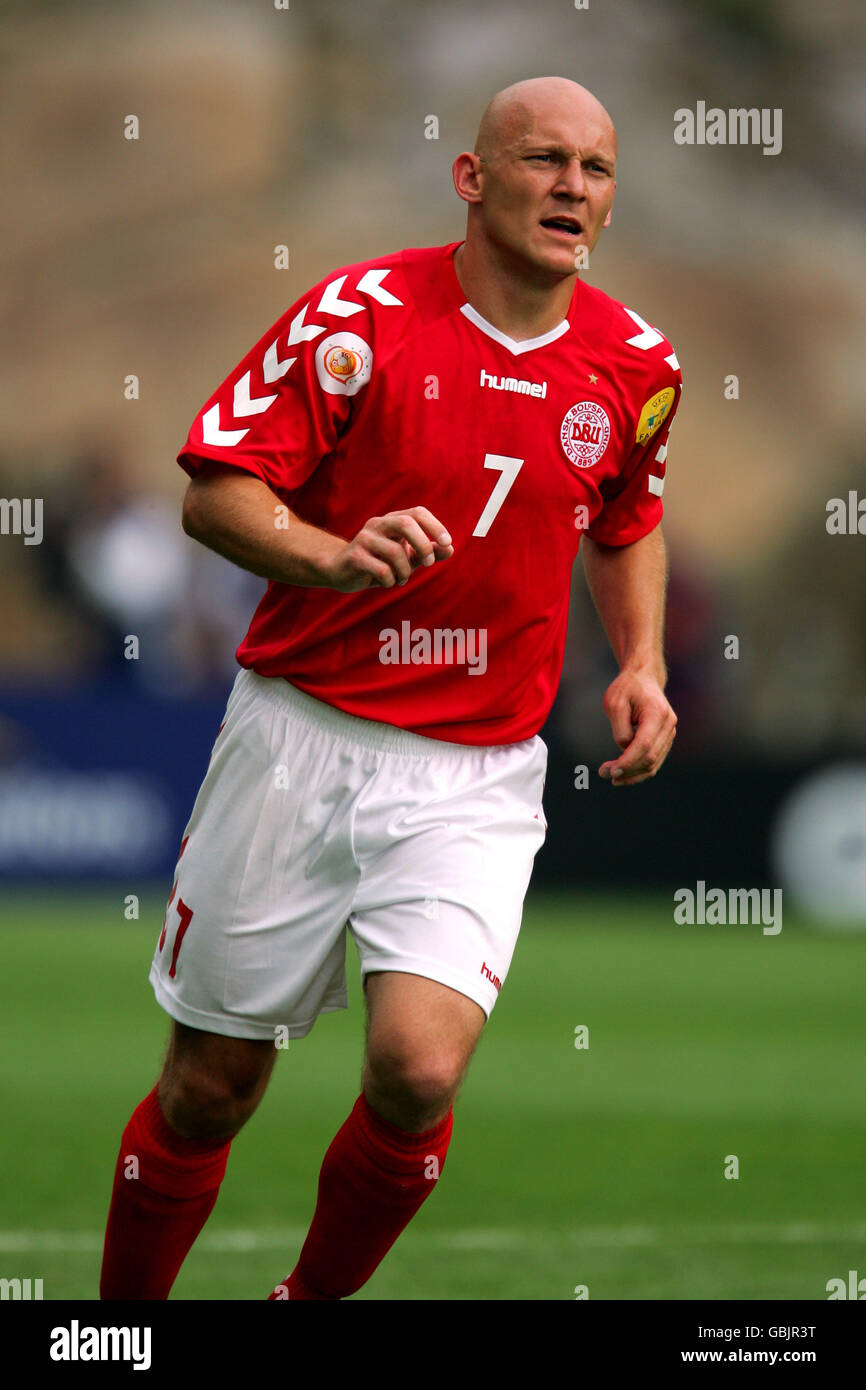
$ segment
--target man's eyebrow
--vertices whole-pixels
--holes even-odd
[[[562,155],[568,158],[578,156],[560,143],[553,141],[542,140],[528,141],[520,147],[520,154],[527,155],[539,152]],[[595,151],[581,157],[581,162],[598,162],[612,167],[615,163],[615,157]]]

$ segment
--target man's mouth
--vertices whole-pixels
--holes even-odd
[[[557,215],[542,220],[541,225],[545,228],[563,233],[570,236],[579,236],[583,230],[582,224],[575,218],[568,215]]]

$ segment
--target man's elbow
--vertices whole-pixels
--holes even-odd
[[[184,532],[193,539],[201,541],[203,537],[204,527],[204,518],[202,505],[201,490],[195,486],[194,480],[189,485],[184,496],[181,521]]]

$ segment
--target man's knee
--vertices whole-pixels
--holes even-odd
[[[159,1086],[160,1107],[169,1126],[184,1137],[204,1139],[229,1138],[236,1134],[256,1108],[266,1088],[275,1059],[275,1047],[269,1043],[217,1036],[175,1024]]]
[[[392,1039],[368,1051],[365,1068],[364,1087],[368,1100],[387,1119],[402,1128],[419,1131],[432,1127],[442,1119],[454,1101],[465,1072],[468,1060],[462,1052],[449,1050],[441,1045],[434,1050],[426,1050],[407,1040]]]
[[[482,1007],[461,993],[428,978],[400,972],[371,973],[365,980],[369,1021],[363,1088],[370,1104],[389,1121],[406,1130],[420,1132],[439,1123],[453,1103],[486,1019]]]

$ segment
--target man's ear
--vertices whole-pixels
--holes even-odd
[[[610,225],[611,221],[612,205],[608,212],[602,225],[604,229]],[[614,194],[616,186],[614,183]]]
[[[462,199],[469,203],[476,203],[481,201],[481,195],[478,183],[480,172],[480,162],[476,156],[469,152],[463,152],[456,158],[452,167],[452,173],[455,190]]]

